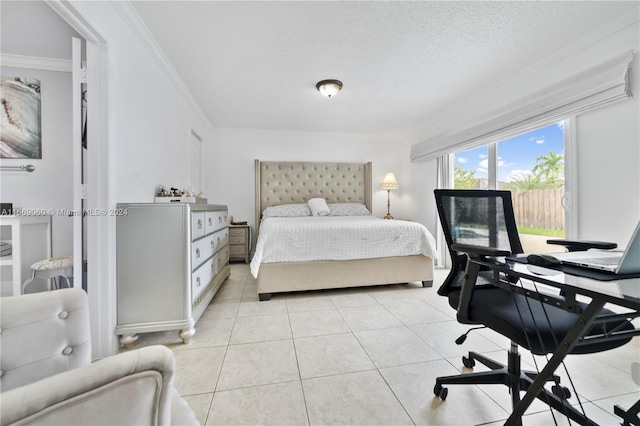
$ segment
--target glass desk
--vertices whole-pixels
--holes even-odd
[[[506,422],[505,425],[520,425],[522,416],[548,380],[552,376],[567,354],[586,337],[584,336],[598,319],[598,315],[605,304],[609,307],[617,306],[616,313],[620,311],[620,316],[630,319],[640,316],[640,278],[616,279],[606,281],[575,275],[576,269],[570,269],[571,274],[567,273],[560,266],[558,270],[509,261],[502,257],[495,258],[470,259],[467,268],[467,282],[475,283],[479,269],[493,271],[498,279],[494,284],[554,304],[551,299],[545,300],[545,294],[536,292],[536,283],[560,289],[564,297],[563,308],[580,314],[578,320],[559,344],[546,364],[527,391]],[[632,331],[616,332],[612,331],[606,335],[588,336],[589,341],[596,339],[617,339],[640,335],[640,330],[636,329]],[[596,425],[589,420],[573,419],[582,424]],[[616,415],[626,414],[616,406]],[[629,412],[634,409],[637,416],[638,402]],[[587,305],[577,305],[576,299]]]

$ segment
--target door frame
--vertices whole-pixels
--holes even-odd
[[[98,211],[107,213],[87,216],[87,258],[92,261],[87,270],[87,276],[92,349],[92,356],[97,359],[117,353],[118,343],[114,331],[117,320],[115,274],[115,217],[107,214],[115,199],[112,188],[114,188],[113,157],[109,144],[108,121],[108,45],[101,35],[87,22],[71,3],[61,0],[46,0],[46,4],[60,16],[86,41],[86,76],[88,96],[90,100],[91,116],[87,124],[88,145],[87,156],[86,206],[90,211]]]

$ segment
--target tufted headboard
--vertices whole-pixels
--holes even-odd
[[[313,198],[318,197],[325,198],[327,203],[348,202],[362,202],[371,212],[372,202],[372,163],[291,162],[281,161],[262,162],[255,159],[255,226],[258,230],[262,212],[266,207],[283,204],[304,203]]]

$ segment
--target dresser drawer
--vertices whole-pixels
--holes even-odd
[[[217,248],[215,242],[215,233],[204,238],[199,239],[191,244],[191,254],[192,270],[196,269],[206,260],[212,256],[215,252]]]
[[[230,237],[240,237],[245,238],[246,236],[246,228],[243,227],[239,228],[233,227],[231,228],[230,229]]]
[[[228,228],[224,228],[224,229],[218,231],[213,234],[214,245],[213,252],[217,251],[229,242],[229,235]]]
[[[216,272],[215,257],[212,257],[193,272],[192,277],[191,286],[192,284],[192,300],[195,300],[206,287],[213,278]]]
[[[229,244],[232,245],[244,245],[246,241],[246,238],[243,236],[239,237],[235,236],[231,236],[229,239]]]
[[[228,226],[228,211],[211,211],[206,213],[206,232],[211,233],[218,230]]]
[[[230,245],[229,248],[229,255],[232,257],[244,256],[246,253],[244,244],[240,245]]]
[[[205,216],[205,212],[192,212],[191,231],[191,239],[194,240],[200,238],[206,234]]]
[[[216,274],[228,263],[229,259],[229,246],[225,246],[215,254],[214,259],[215,257],[215,264],[214,269]]]

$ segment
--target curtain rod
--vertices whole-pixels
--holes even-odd
[[[11,166],[7,166],[3,165],[1,167],[0,165],[0,170],[7,170],[22,171],[33,172],[36,168],[32,165]]]

